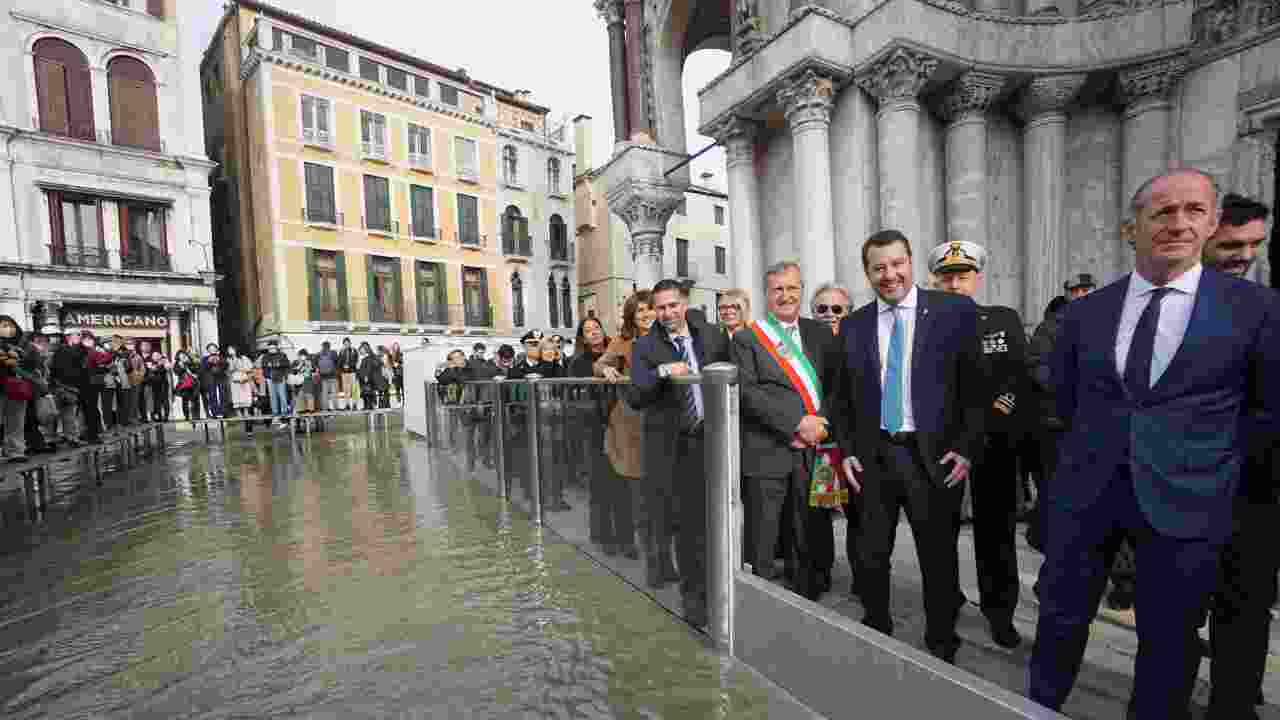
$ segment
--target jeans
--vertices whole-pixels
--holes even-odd
[[[279,417],[289,414],[288,388],[286,382],[282,380],[280,381],[272,380],[268,382],[272,414]]]
[[[226,398],[224,386],[220,381],[214,380],[206,389],[206,405],[209,418],[225,416],[225,404]]]

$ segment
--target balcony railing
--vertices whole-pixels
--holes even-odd
[[[331,131],[312,128],[304,128],[303,133],[303,141],[305,144],[327,148],[332,148],[333,144]]]
[[[357,298],[349,301],[352,312],[352,318],[354,322],[366,321],[370,323],[389,324],[399,324],[404,322],[407,316],[402,303],[385,306],[375,301],[371,301],[365,298]]]
[[[75,267],[100,268],[109,268],[108,251],[104,248],[48,245],[51,264]]]
[[[166,272],[171,271],[172,265],[170,256],[166,253],[150,248],[127,252],[122,255],[122,268],[127,269]]]
[[[365,159],[380,161],[386,161],[387,157],[386,145],[381,143],[362,142],[362,154]]]
[[[456,169],[458,179],[473,182],[478,182],[478,171],[474,165],[459,165]]]
[[[503,241],[503,254],[511,256],[532,257],[532,238],[526,235],[522,236],[505,235]]]
[[[447,326],[449,322],[449,305],[441,303],[429,304],[424,304],[419,298],[418,311],[418,323],[423,325],[442,326]]]
[[[464,304],[449,305],[450,325],[456,327],[479,328],[494,328],[494,314],[492,306],[480,306]]]
[[[308,49],[290,44],[289,49],[289,54],[312,62],[319,62],[319,53],[317,48]]]
[[[479,233],[475,230],[462,229],[458,231],[458,243],[464,247],[480,248],[487,247],[487,236]]]
[[[552,262],[558,262],[565,263],[570,262],[571,253],[569,248],[569,244],[567,243],[552,243],[550,247],[550,258]]]
[[[400,231],[399,226],[399,220],[388,220],[384,222],[371,222],[366,218],[362,216],[362,227],[366,230],[374,232],[379,232],[398,235]]]
[[[302,210],[302,218],[304,222],[309,223],[341,226],[345,225],[343,213],[334,211],[330,209],[320,209],[304,207]]]
[[[417,153],[411,152],[408,156],[409,165],[414,169],[430,171],[432,167],[431,158],[431,154]]]
[[[441,233],[439,228],[434,226],[429,225],[413,223],[411,229],[413,238],[433,239],[437,239],[441,237]]]

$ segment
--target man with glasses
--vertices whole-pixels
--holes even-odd
[[[833,335],[838,333],[840,323],[847,315],[851,309],[851,294],[845,286],[835,283],[825,283],[819,286],[813,297],[811,308],[814,319],[830,327]]]
[[[976,460],[971,485],[975,555],[982,610],[990,625],[991,636],[998,645],[1012,650],[1022,642],[1011,620],[1017,605],[1020,583],[1017,566],[1016,535],[1018,459],[1024,428],[1019,410],[1027,390],[1026,343],[1021,317],[1011,307],[979,306],[979,334],[987,381],[985,392],[985,449]],[[987,254],[982,246],[969,241],[955,241],[936,246],[928,258],[936,289],[973,298],[982,285]]]

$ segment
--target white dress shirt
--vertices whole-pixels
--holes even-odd
[[[799,328],[798,321],[788,324],[778,319],[778,324],[782,327],[783,333],[791,338],[799,349],[803,352],[804,347]]]
[[[918,300],[918,290],[914,285],[907,295],[897,306],[892,306],[877,298],[878,339],[880,363],[880,383],[883,391],[887,366],[889,345],[895,320],[894,307],[902,318],[904,331],[903,342],[903,359],[902,378],[903,386],[902,399],[904,406],[902,432],[915,432],[913,412],[911,372],[913,368],[912,345]]]
[[[1203,265],[1198,264],[1164,287],[1171,289],[1165,296],[1161,304],[1155,339],[1151,368],[1150,386],[1154,385],[1168,367],[1184,338],[1189,322],[1203,269]],[[1118,326],[1115,351],[1116,366],[1120,377],[1124,376],[1129,351],[1140,317],[1150,302],[1155,286],[1135,271],[1131,273],[1129,285]]]

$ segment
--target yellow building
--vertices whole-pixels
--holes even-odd
[[[468,78],[464,70],[451,70],[251,0],[232,2],[201,64],[209,154],[221,163],[214,194],[215,242],[220,267],[235,298],[224,298],[223,339],[258,344],[277,336],[285,347],[319,348],[321,341],[346,337],[379,345],[423,343],[469,346],[477,335],[508,343],[521,329],[513,327],[514,297],[501,241],[499,175],[499,133],[512,130],[545,132],[548,109],[529,102],[526,96]]]

